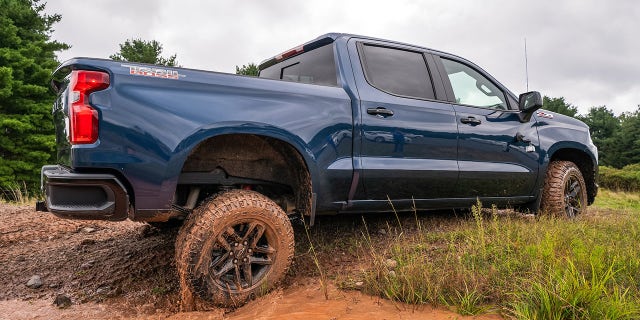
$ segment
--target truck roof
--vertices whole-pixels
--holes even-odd
[[[410,46],[435,52],[444,53],[444,52],[413,44],[406,43],[385,39],[367,36],[345,33],[337,33],[333,32],[324,34],[314,39],[303,44],[283,52],[270,58],[266,59],[259,64],[258,69],[262,70],[277,63],[288,59],[299,54],[310,51],[317,48],[331,43],[340,38],[357,38],[369,40],[379,41],[406,46]],[[447,53],[445,54],[452,55]]]

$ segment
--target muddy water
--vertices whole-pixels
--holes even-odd
[[[228,319],[239,320],[264,319],[290,319],[294,320],[323,319],[345,319],[362,320],[385,319],[503,319],[495,315],[490,315],[478,317],[463,317],[453,312],[426,306],[418,307],[395,303],[382,299],[365,295],[357,291],[342,291],[329,287],[329,300],[325,299],[322,289],[318,284],[311,284],[276,292],[251,303],[235,312],[228,315]]]

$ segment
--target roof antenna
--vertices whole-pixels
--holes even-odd
[[[524,47],[525,63],[525,67],[526,85],[526,92],[529,92],[528,72],[528,66],[527,51],[527,47],[526,36],[524,39]]]

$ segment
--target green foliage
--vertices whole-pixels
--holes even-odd
[[[112,55],[108,58],[118,61],[124,61],[145,63],[169,66],[177,66],[176,53],[168,58],[161,57],[163,46],[158,41],[154,40],[148,41],[140,39],[128,39],[122,44],[120,44],[120,52]]]
[[[257,65],[253,63],[249,63],[248,65],[242,65],[242,67],[240,67],[236,66],[236,74],[243,75],[254,76],[258,76],[259,72],[258,66]]]
[[[544,108],[551,111],[577,118],[589,126],[593,142],[598,147],[600,164],[619,169],[627,165],[640,163],[640,106],[633,112],[626,112],[617,117],[607,106],[591,107],[586,115],[578,115],[578,109],[565,101],[563,97],[557,98],[544,97]]]
[[[605,106],[601,106],[599,107],[594,107],[590,108],[587,114],[578,118],[589,126],[591,135],[594,141],[603,141],[612,137],[614,133],[620,128],[620,122],[613,112]]]
[[[565,101],[564,97],[552,98],[545,96],[543,98],[543,107],[544,109],[558,113],[572,117],[575,117],[578,113],[577,107],[573,106]]]
[[[640,163],[636,164],[628,165],[620,169],[618,169],[605,166],[599,166],[599,183],[602,187],[613,190],[632,191],[640,191]]]
[[[631,164],[636,164],[640,163],[640,106],[633,112],[628,112],[624,113],[619,117],[620,121],[620,129],[614,134],[612,143],[614,147],[612,151],[616,159],[611,165],[618,168]]]
[[[598,147],[600,160],[600,163],[604,165],[612,165],[618,161],[615,150],[616,149],[614,136],[620,129],[620,119],[616,117],[612,110],[606,108],[606,106],[602,106],[598,107],[592,107],[586,115],[577,117],[589,126],[590,131],[594,144]]]
[[[40,179],[39,172],[41,166],[52,161],[54,153],[55,141],[51,109],[55,96],[49,88],[49,77],[58,64],[54,52],[69,49],[68,45],[51,40],[52,26],[62,18],[57,14],[49,15],[44,13],[45,4],[37,0],[0,0],[0,182],[0,190],[12,190],[17,185],[24,185],[26,190],[36,190]]]

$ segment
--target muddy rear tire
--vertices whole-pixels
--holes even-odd
[[[283,279],[294,255],[294,239],[292,227],[285,212],[270,199],[256,192],[244,190],[232,190],[217,195],[203,202],[192,214],[181,229],[176,242],[176,263],[182,291],[182,310],[201,309],[203,304],[227,307],[237,307],[243,305],[248,299],[265,293]]]
[[[586,184],[580,170],[573,162],[567,161],[552,161],[549,165],[546,175],[541,204],[541,208],[543,213],[572,218],[584,212],[587,207],[587,201]]]

